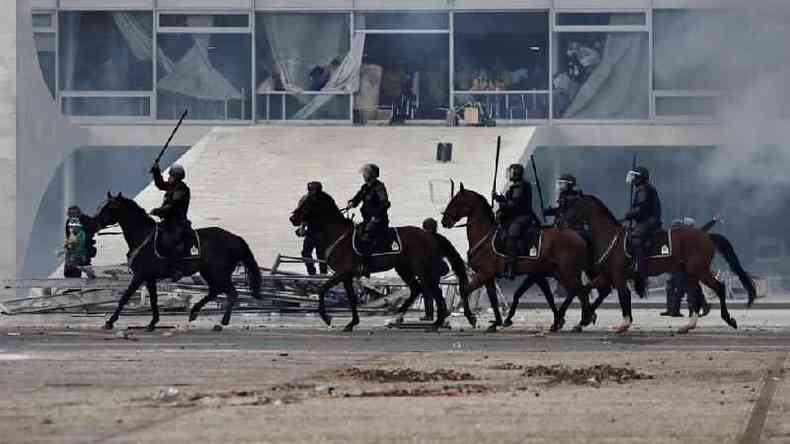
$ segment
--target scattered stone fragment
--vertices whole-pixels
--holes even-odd
[[[418,383],[440,381],[465,381],[478,379],[471,374],[450,369],[440,369],[430,372],[423,371],[406,368],[386,369],[363,369],[352,367],[351,368],[340,370],[338,376],[366,381],[383,383],[404,382],[414,382]]]

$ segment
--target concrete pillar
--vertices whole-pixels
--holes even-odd
[[[16,58],[16,2],[6,2],[4,13],[0,15],[0,215],[0,278],[14,276],[17,267],[16,242],[16,160],[16,73],[17,69]]]

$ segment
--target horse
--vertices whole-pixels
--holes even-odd
[[[159,257],[155,249],[155,238],[156,222],[133,200],[125,197],[120,193],[113,197],[108,190],[106,201],[99,208],[95,217],[101,228],[116,224],[120,225],[125,240],[129,248],[128,263],[133,273],[131,282],[120,298],[116,310],[104,324],[104,328],[110,330],[118,319],[123,308],[140,286],[144,283],[148,291],[152,310],[152,318],[147,327],[147,331],[153,331],[159,319],[159,311],[157,301],[157,281],[171,276],[171,272],[163,259]],[[221,325],[215,325],[213,329],[219,331],[229,324],[232,310],[238,296],[232,280],[232,274],[240,262],[244,264],[251,294],[255,299],[261,299],[261,272],[249,246],[243,238],[221,228],[211,227],[195,230],[199,241],[199,257],[180,260],[179,269],[186,275],[191,275],[199,272],[208,285],[208,294],[193,306],[189,315],[189,321],[195,320],[200,309],[207,303],[223,293],[228,296]]]
[[[743,268],[737,255],[729,240],[724,235],[708,233],[693,226],[672,227],[667,243],[667,254],[648,258],[648,275],[654,276],[666,273],[682,271],[688,275],[688,288],[694,292],[700,282],[713,290],[719,298],[722,319],[732,328],[737,329],[737,321],[731,317],[726,305],[724,284],[717,280],[712,273],[711,266],[716,250],[720,253],[728,263],[731,269],[738,277],[748,294],[748,306],[752,304],[756,294],[754,283]],[[617,333],[624,333],[629,329],[633,321],[631,306],[631,295],[627,285],[627,279],[634,273],[630,269],[626,249],[626,230],[606,206],[596,196],[584,195],[575,201],[562,216],[565,221],[572,224],[585,223],[591,227],[592,246],[595,258],[595,266],[599,275],[593,284],[599,288],[612,284],[617,291],[624,321],[614,329]],[[686,333],[696,327],[698,315],[694,311],[688,324],[680,329],[679,333]]]
[[[403,314],[422,291],[426,297],[433,297],[437,305],[437,318],[429,330],[438,331],[450,314],[441,295],[438,271],[443,257],[447,258],[458,279],[462,295],[468,284],[466,266],[461,257],[449,241],[417,227],[406,226],[396,228],[400,243],[400,251],[396,253],[371,257],[369,268],[372,273],[394,269],[410,289],[410,296],[397,311]],[[331,196],[324,192],[305,195],[289,218],[295,227],[306,223],[313,230],[321,233],[319,246],[325,253],[325,260],[335,274],[319,288],[319,316],[327,325],[331,325],[331,317],[327,314],[324,301],[326,292],[339,283],[343,283],[352,310],[352,320],[344,327],[343,331],[350,332],[359,324],[357,308],[357,298],[352,284],[356,271],[355,263],[357,256],[354,249],[355,226],[351,220],[344,216]],[[470,313],[468,302],[465,298],[464,303],[465,312]]]
[[[491,207],[483,196],[473,191],[465,189],[461,182],[459,190],[451,200],[443,213],[442,224],[445,228],[452,228],[460,219],[467,218],[466,230],[469,244],[468,261],[475,274],[466,291],[471,292],[483,286],[487,288],[495,319],[488,331],[495,331],[496,327],[503,324],[496,299],[495,283],[496,277],[504,271],[506,259],[493,249],[493,237],[498,225]],[[525,291],[534,279],[540,282],[542,287],[548,289],[548,284],[544,281],[547,276],[554,276],[568,293],[568,302],[578,295],[582,304],[582,321],[585,325],[592,321],[589,306],[588,293],[582,292],[581,273],[584,267],[585,250],[586,246],[585,241],[575,231],[550,228],[542,229],[542,237],[536,259],[528,258],[518,258],[516,274],[530,276],[522,287]],[[555,310],[550,290],[544,291],[554,314],[554,321],[550,330],[555,331],[560,329],[564,323],[564,310],[566,303],[560,311]],[[515,311],[517,301],[514,297],[507,323],[512,324],[511,318]]]

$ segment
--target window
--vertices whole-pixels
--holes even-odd
[[[55,41],[54,35],[35,35],[35,41],[38,60],[44,81],[50,93],[50,95],[54,100],[55,94],[55,71],[56,69],[54,45]]]
[[[159,119],[178,119],[185,108],[189,110],[188,118],[194,120],[251,120],[252,83],[251,78],[251,34],[221,33],[160,33],[156,36],[159,51],[157,69],[157,115]]]
[[[649,117],[649,40],[643,13],[574,13],[556,12],[554,50],[553,106],[555,118],[588,119],[641,119]]]
[[[449,29],[449,15],[446,13],[357,13],[355,16],[355,30],[443,30],[445,31]]]
[[[722,99],[718,97],[671,97],[667,96],[663,97],[657,96],[655,104],[655,112],[657,117],[689,117],[712,118],[718,114],[719,108],[723,103]]]
[[[454,22],[454,103],[456,107],[472,104],[480,104],[492,118],[510,120],[543,119],[548,117],[549,61],[549,25],[548,12],[515,13],[455,13]]]
[[[265,121],[284,120],[350,120],[351,94],[357,89],[359,82],[359,72],[365,39],[355,39],[356,50],[352,50],[350,22],[350,13],[262,13],[256,15],[256,70],[257,118]]]
[[[65,100],[62,104],[64,114],[74,116],[122,116],[139,115],[141,98],[129,100],[129,92],[135,92],[150,99],[153,86],[153,29],[151,12],[135,12],[62,11],[59,16],[59,87]],[[141,108],[150,111],[150,105]],[[89,97],[84,100],[79,96]]]
[[[205,26],[210,27],[229,28],[249,28],[249,14],[185,14],[163,13],[159,15],[159,28],[172,27],[201,27]]]

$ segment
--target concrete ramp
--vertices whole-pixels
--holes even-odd
[[[195,227],[219,226],[244,237],[252,248],[260,265],[270,266],[278,253],[297,255],[301,249],[301,239],[297,238],[288,218],[300,198],[306,191],[306,182],[314,180],[322,181],[325,190],[342,206],[359,188],[362,180],[358,171],[362,164],[371,162],[379,165],[392,202],[391,225],[420,225],[425,217],[439,218],[450,197],[450,179],[487,196],[491,189],[497,135],[503,138],[498,184],[504,184],[506,166],[521,159],[536,129],[530,128],[343,127],[333,126],[257,126],[253,127],[217,127],[208,134],[179,160],[188,173],[186,179],[192,190],[190,217]],[[120,236],[99,237],[97,264],[113,264],[124,261],[127,249]],[[162,194],[151,184],[135,198],[147,210],[159,205]],[[453,160],[449,163],[436,162],[436,147],[439,142],[453,143]],[[468,247],[464,230],[442,230],[463,254]]]

